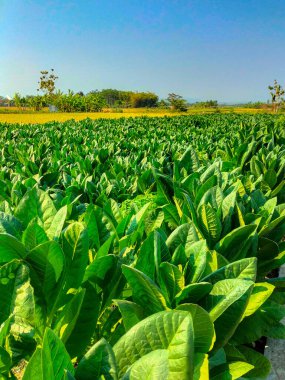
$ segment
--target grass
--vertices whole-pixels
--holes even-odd
[[[195,107],[189,109],[187,113],[174,112],[169,110],[157,109],[145,109],[141,108],[137,109],[124,109],[123,112],[113,112],[110,110],[104,110],[103,112],[91,113],[50,113],[45,110],[37,113],[33,112],[29,113],[25,111],[24,113],[0,113],[0,123],[9,123],[16,124],[14,123],[27,124],[41,124],[54,121],[62,122],[73,119],[77,121],[82,120],[87,118],[94,119],[104,118],[109,119],[109,118],[114,119],[124,117],[134,117],[145,116],[154,117],[183,115],[187,114],[187,115],[211,113],[219,112],[224,113],[229,113],[233,112],[240,113],[257,113],[272,112],[267,110],[250,108],[226,107],[219,108],[218,110],[211,108],[193,108]]]

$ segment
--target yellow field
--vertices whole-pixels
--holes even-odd
[[[146,116],[153,117],[185,115],[212,113],[217,112],[215,109],[209,108],[190,108],[187,113],[182,113],[172,112],[168,110],[144,109],[125,109],[122,113],[111,112],[106,110],[102,112],[92,113],[50,113],[46,112],[42,113],[14,113],[16,114],[8,113],[0,113],[0,122],[4,123],[37,124],[41,124],[53,121],[59,121],[61,122],[73,119],[77,121],[82,120],[87,118],[94,119],[104,118],[109,119],[114,119],[124,117],[133,117]],[[242,108],[227,107],[219,108],[219,112],[226,113],[234,112],[239,113],[254,113],[271,112],[260,109]]]

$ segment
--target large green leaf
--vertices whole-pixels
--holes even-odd
[[[153,231],[155,232],[151,233],[143,243],[140,249],[138,254],[138,258],[135,267],[144,273],[154,281],[155,281],[159,271],[160,262],[170,258],[170,253],[169,255],[168,249],[166,245],[158,231]]]
[[[25,245],[26,249],[31,250],[37,246],[46,242],[49,241],[47,235],[44,230],[38,223],[38,219],[36,218],[32,220],[31,220],[24,232],[22,236],[22,243]]]
[[[130,267],[123,265],[122,267],[123,273],[132,289],[132,297],[134,301],[142,307],[143,307],[146,313],[151,314],[164,310],[168,309],[165,298],[160,290],[154,282],[142,272]]]
[[[58,210],[53,219],[49,228],[46,232],[49,238],[52,239],[58,239],[60,235],[64,225],[66,217],[67,217],[67,206],[63,206],[62,208]]]
[[[204,236],[207,240],[211,246],[220,238],[220,235],[222,230],[222,226],[220,221],[215,211],[210,204],[203,204],[199,207],[198,211],[200,228]]]
[[[248,258],[236,261],[220,268],[202,279],[202,281],[206,281],[213,284],[219,281],[226,279],[234,279],[236,278],[248,280],[255,281],[256,277],[256,269],[257,261],[254,257],[252,258]]]
[[[204,305],[206,310],[209,312],[211,318],[214,323],[217,337],[216,336],[215,350],[225,345],[234,333],[242,318],[251,294],[254,284],[252,281],[240,279],[229,279],[220,281],[214,284],[213,288],[209,295],[205,297]]]
[[[201,240],[194,243],[189,246],[185,252],[185,253],[189,258],[188,262],[184,269],[185,280],[186,284],[199,282],[202,277],[205,271],[207,271],[210,266],[210,255],[209,250],[206,243],[206,240]]]
[[[74,325],[65,345],[68,352],[71,357],[79,356],[84,353],[84,352],[89,345],[96,328],[98,318],[101,304],[101,300],[94,286],[88,282],[83,284],[84,290],[84,297],[81,304],[80,310],[74,312],[78,314]]]
[[[80,312],[84,297],[85,293],[85,289],[80,289],[74,294],[69,302],[67,302],[57,317],[53,328],[54,332],[60,337],[61,341],[65,344],[67,340],[70,336],[73,330]]]
[[[157,380],[166,379],[170,379],[169,362],[168,364],[169,358],[169,352],[165,349],[158,349],[148,353],[137,360],[130,368],[127,372],[122,378],[122,380],[137,380],[148,379]]]
[[[9,341],[9,350],[14,361],[16,362],[26,355],[31,355],[31,354],[35,348],[35,333],[37,330],[39,322],[37,317],[36,308],[36,300],[34,296],[34,290],[30,284],[29,271],[28,267],[25,265],[21,265],[16,269],[14,266],[15,262],[11,262],[6,266],[2,267],[0,276],[2,284],[5,284],[6,289],[0,289],[1,294],[0,298],[3,296],[7,297],[5,306],[1,305],[3,311],[9,312],[8,307],[10,307],[11,323]]]
[[[224,223],[228,217],[231,217],[234,211],[235,201],[236,203],[236,197],[237,195],[235,190],[234,190],[231,192],[223,199],[221,207],[222,219]]]
[[[9,318],[11,314],[15,316],[15,323],[21,323],[23,326],[28,323],[32,324],[34,320],[34,305],[33,290],[31,286],[30,287],[29,271],[27,266],[18,261],[13,261],[1,267],[0,268],[0,325]]]
[[[251,315],[255,313],[261,306],[270,296],[274,290],[275,287],[268,283],[264,282],[262,283],[255,283],[253,288],[252,293],[250,296],[249,301],[244,313],[243,318]]]
[[[42,380],[47,380],[47,379],[44,375],[42,367],[42,349],[39,347],[37,347],[34,353],[30,359],[23,376],[23,380],[29,380],[33,379]]]
[[[140,321],[145,317],[144,309],[140,306],[133,302],[132,302],[125,300],[114,300],[118,307],[121,313],[123,322],[124,323],[125,331],[127,331]]]
[[[0,346],[4,346],[5,341],[10,329],[11,324],[12,320],[12,316],[10,317],[0,325]]]
[[[179,161],[179,165],[180,169],[183,168],[185,168],[189,174],[197,171],[199,167],[199,159],[197,153],[192,147],[189,147],[184,153],[180,159]]]
[[[242,376],[250,372],[254,367],[254,366],[248,363],[241,361],[236,361],[230,363],[222,364],[214,368],[213,369],[210,373],[211,373],[211,380],[234,380],[242,378]]]
[[[196,303],[205,296],[210,293],[210,292],[212,288],[212,284],[207,282],[199,282],[201,283],[190,284],[184,287],[180,292],[176,294],[175,299],[177,304],[184,302]]]
[[[198,380],[202,379],[204,380],[208,380],[210,379],[209,374],[209,361],[208,356],[209,355],[205,354],[197,353],[199,354],[195,354],[195,364],[193,380]]]
[[[274,236],[274,231],[281,226],[283,226],[285,222],[285,212],[284,214],[271,221],[268,225],[265,225],[262,229],[260,233],[260,236],[262,236],[270,238],[275,241]]]
[[[277,203],[277,197],[276,197],[269,199],[261,208],[262,219],[259,225],[259,228],[263,228],[265,226],[269,224],[274,214]]]
[[[87,230],[85,229],[84,225],[78,222],[76,222],[69,225],[65,231],[63,237],[63,249],[66,260],[66,277],[65,288],[67,292],[71,288],[77,288],[81,285],[84,275],[85,271],[88,261],[88,254],[89,242]]]
[[[89,205],[84,215],[84,220],[85,224],[87,227],[88,234],[90,242],[90,247],[94,247],[99,250],[100,244],[100,238],[98,229],[98,225],[95,211],[93,205]]]
[[[74,371],[73,366],[71,362],[67,352],[63,344],[55,334],[53,331],[48,328],[47,329],[44,336],[43,342],[42,355],[42,364],[44,379],[48,379],[50,380],[55,379],[61,380],[65,369],[69,370],[73,375]]]
[[[96,259],[101,259],[99,258],[106,257],[110,252],[111,248],[116,236],[117,235],[113,234],[101,245],[96,254]]]
[[[62,276],[65,266],[64,256],[60,245],[54,241],[49,241],[38,246],[31,250],[27,257],[27,261],[31,266],[33,270],[31,271],[32,283],[35,289],[36,293],[43,295],[48,313],[53,309],[56,298],[57,299],[62,287]]]
[[[151,204],[150,202],[146,204],[131,218],[131,219],[129,224],[126,230],[126,235],[130,235],[132,234],[134,238],[134,232],[140,232],[146,213]],[[132,241],[134,241],[134,240],[132,237]]]
[[[273,328],[273,332],[272,337],[275,338],[284,339],[284,330],[282,327],[280,330],[280,322],[285,315],[285,307],[273,301],[272,302],[270,298],[262,304],[257,310],[254,314],[244,318],[237,328],[233,337],[232,337],[230,342],[234,344],[245,344],[253,342],[259,339],[263,336],[271,337],[271,332]]]
[[[171,263],[177,266],[178,265],[182,265],[183,268],[187,262],[187,257],[185,253],[185,248],[180,244],[181,245],[177,246],[171,258]]]
[[[246,375],[246,379],[267,379],[269,375],[271,369],[271,365],[268,359],[263,355],[255,350],[245,346],[239,346],[238,349],[243,355],[248,363],[254,366],[254,368],[249,371]]]
[[[18,219],[11,215],[3,213],[5,212],[0,211],[0,233],[6,233],[15,237],[19,239],[22,231],[22,225]]]
[[[210,316],[203,308],[196,304],[182,304],[175,309],[180,310],[184,310],[190,313],[192,318],[195,333],[194,340],[195,350],[195,354],[200,353],[205,353],[209,352],[212,348],[214,344],[215,340],[215,334],[214,325],[212,321]]]
[[[163,206],[162,206],[161,210],[162,209],[164,216],[164,222],[168,224],[171,228],[178,228],[180,223],[180,218],[176,206],[169,202]]]
[[[185,223],[176,228],[168,237],[166,242],[167,246],[171,252],[174,252],[177,247],[181,244],[184,245],[191,242],[197,241],[199,240],[197,232],[195,226],[191,223]]]
[[[148,213],[144,221],[145,229],[147,234],[149,234],[153,231],[161,227],[162,224],[164,219],[164,215],[163,211],[158,211],[158,209],[154,210],[152,210],[152,211]]]
[[[265,262],[273,259],[277,256],[278,256],[279,251],[278,244],[272,240],[266,238],[260,237],[258,243],[258,248],[257,257],[259,261],[259,266]]]
[[[44,337],[42,347],[37,349],[30,360],[24,374],[23,380],[39,379],[40,380],[63,380],[67,369],[72,375],[74,372],[74,368],[62,342],[51,329],[47,328]]]
[[[271,256],[271,259],[267,260],[262,260],[260,259],[258,263],[258,271],[259,275],[263,274],[267,274],[274,269],[279,268],[285,263],[285,242],[280,243],[276,248],[276,243],[271,240],[267,239],[271,242],[267,246],[268,252],[268,256]]]
[[[26,355],[30,355],[35,348],[35,343],[34,338],[36,325],[35,310],[35,305],[34,290],[30,284],[29,271],[27,266],[17,261],[13,261],[1,267],[0,268],[0,325],[2,324],[0,331],[0,339],[5,349],[9,340],[9,353],[14,363],[18,361]]]
[[[11,358],[9,354],[4,348],[0,346],[0,374],[3,376],[1,376],[3,379],[8,378],[8,373],[11,367],[12,367],[12,363]]]
[[[121,378],[135,362],[151,352],[158,350],[164,349],[168,351],[168,357],[169,379],[178,378],[182,380],[189,380],[193,379],[194,363],[194,336],[193,325],[191,315],[187,312],[181,311],[166,311],[155,314],[145,319],[137,324],[131,329],[115,344],[114,348],[115,356],[118,364],[119,374]]]
[[[86,282],[87,280],[91,282],[98,284],[103,290],[104,286],[104,281],[108,275],[117,265],[118,259],[116,256],[112,255],[102,256],[104,257],[95,258],[93,261],[86,269],[83,281]]]
[[[166,298],[169,300],[170,304],[172,303],[177,293],[179,293],[184,287],[184,277],[179,268],[174,265],[167,262],[163,262],[160,266],[159,271],[160,276],[159,279],[160,286]]]
[[[235,229],[228,234],[220,241],[216,244],[215,249],[221,254],[225,256],[228,260],[233,261],[244,258],[246,255],[250,242],[250,238],[253,233],[256,229],[256,225],[245,225],[247,226],[242,226]]]
[[[277,177],[276,172],[272,169],[268,169],[264,174],[264,179],[267,183],[271,189],[276,185],[277,181]]]
[[[27,251],[23,244],[16,238],[13,236],[8,234],[4,234],[0,233],[0,265],[6,263],[15,259],[20,259],[25,258],[26,254],[27,256]]]
[[[47,193],[37,188],[33,188],[27,192],[18,205],[15,211],[15,215],[22,223],[26,228],[30,221],[36,217],[42,222],[45,232],[50,228],[55,215],[56,215],[56,209],[51,199]]]
[[[212,175],[209,179],[208,177],[207,179],[198,189],[195,199],[195,205],[198,206],[203,196],[208,190],[217,185],[217,177],[216,175]],[[215,167],[214,170],[215,172]]]
[[[109,343],[103,338],[90,348],[80,361],[76,370],[75,375],[77,380],[89,380],[100,379],[102,375],[106,380],[118,380],[117,367],[114,353]]]

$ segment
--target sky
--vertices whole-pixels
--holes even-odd
[[[86,92],[97,89],[110,88],[139,91],[153,91],[164,99],[171,91],[191,100],[215,99],[221,102],[265,101],[269,98],[267,86],[276,79],[285,86],[285,0],[89,0],[0,0],[0,94],[12,96],[16,92],[23,94],[35,94],[41,70],[53,68],[58,76],[57,87],[65,92],[69,89]]]

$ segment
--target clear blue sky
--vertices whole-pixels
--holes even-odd
[[[94,89],[113,88],[143,91],[153,91],[165,98],[169,92],[175,92],[189,99],[215,99],[229,102],[255,100],[264,100],[268,98],[267,85],[276,79],[285,86],[285,0],[90,0],[0,0],[0,24],[1,28],[0,49],[0,95],[12,95],[17,91],[23,94],[35,94],[40,70],[54,68],[59,76],[58,87],[64,91],[70,89],[87,92]]]

